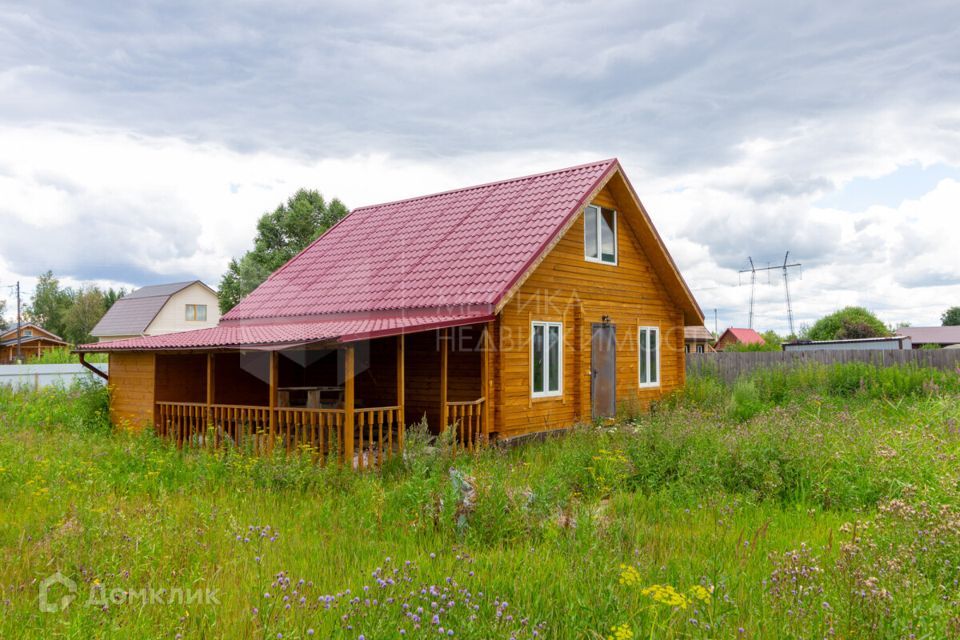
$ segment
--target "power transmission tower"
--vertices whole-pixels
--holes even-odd
[[[764,271],[769,272],[773,270],[781,270],[784,278],[785,294],[789,327],[791,335],[795,335],[795,331],[789,287],[789,269],[802,267],[800,263],[788,264],[789,251],[787,251],[782,265],[756,268],[751,257],[747,257],[751,268],[739,271],[739,274],[751,273],[751,289],[749,313],[749,327],[753,330],[756,275],[758,271]]]
[[[742,274],[749,272],[751,274],[750,279],[751,292],[750,296],[749,313],[748,326],[751,330],[753,328],[755,295],[756,279],[756,274],[757,270],[751,257],[747,257],[750,264],[750,269],[746,270],[742,270],[737,273]]]
[[[788,265],[789,252],[787,250],[782,267],[785,291],[785,295],[788,317],[790,336],[796,336],[793,317],[789,286],[789,266],[801,267],[799,263],[795,265]]]

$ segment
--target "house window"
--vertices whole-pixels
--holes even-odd
[[[638,333],[639,353],[639,387],[655,387],[660,385],[659,329],[655,327],[639,327]]]
[[[696,353],[705,353],[705,347],[703,344],[700,344],[696,345]]]
[[[186,306],[185,319],[188,321],[206,321],[207,317],[207,305],[187,304]]]
[[[584,220],[584,245],[585,257],[588,261],[612,264],[617,264],[617,211],[592,205],[587,205],[585,209]]]
[[[21,331],[21,336],[26,337],[32,337],[33,333],[32,329],[25,329]]]
[[[531,356],[531,387],[533,397],[561,396],[562,380],[562,323],[556,322],[532,322]]]

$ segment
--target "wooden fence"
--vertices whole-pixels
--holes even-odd
[[[948,370],[960,369],[960,349],[948,349],[922,350],[837,350],[778,352],[722,352],[698,354],[694,353],[686,354],[686,370],[688,376],[704,372],[713,372],[726,382],[731,383],[741,376],[758,369],[778,367],[791,368],[813,363],[828,365],[836,363],[861,362],[883,367],[911,364]]]

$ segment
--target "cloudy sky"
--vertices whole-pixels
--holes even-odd
[[[737,276],[751,255],[758,266],[782,262],[785,251],[804,267],[790,279],[798,326],[846,304],[865,304],[890,323],[936,324],[943,309],[960,303],[960,6],[955,2],[690,3],[584,2],[310,3],[276,0],[172,3],[149,8],[133,3],[62,2],[0,3],[0,297],[17,278],[30,291],[38,274],[50,268],[67,283],[133,286],[197,277],[216,285],[230,257],[249,247],[257,217],[301,187],[311,187],[352,207],[617,156],[625,168],[712,324],[746,326],[749,289]],[[782,277],[758,278],[757,327],[786,330]]]

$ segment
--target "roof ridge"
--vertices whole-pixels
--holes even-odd
[[[591,162],[559,169],[541,172],[513,178],[492,181],[475,185],[466,186],[429,194],[358,207],[350,212],[360,211],[419,201],[449,195],[513,183],[589,168],[613,164],[618,158],[612,157],[603,160]]]

